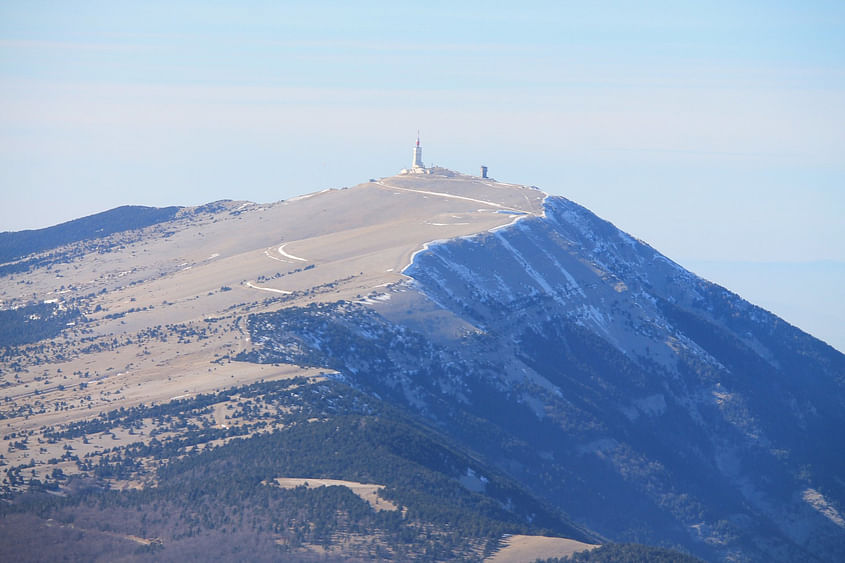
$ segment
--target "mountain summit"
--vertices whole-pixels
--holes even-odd
[[[152,500],[157,491],[187,491],[199,474],[213,480],[212,467],[243,476],[244,498],[284,494],[267,485],[277,479],[325,479],[366,484],[405,512],[395,523],[367,504],[339,512],[368,511],[368,548],[352,539],[363,531],[333,519],[324,536],[267,519],[267,531],[241,524],[205,524],[176,519],[192,536],[171,534],[156,549],[187,549],[187,537],[213,538],[221,526],[239,530],[306,560],[320,542],[337,557],[373,558],[377,545],[385,558],[482,558],[501,548],[501,533],[562,536],[586,546],[611,540],[677,546],[708,559],[748,561],[845,559],[845,486],[839,477],[845,462],[845,356],[780,319],[695,275],[577,204],[530,187],[431,168],[267,205],[227,201],[181,210],[160,223],[43,250],[0,265],[0,291],[8,333],[2,363],[7,471],[5,490],[11,499],[40,487],[71,493],[75,486],[142,488]],[[473,538],[460,549],[443,539],[397,545],[387,531],[403,524],[430,534],[436,528]],[[124,534],[149,539],[155,525],[125,525]],[[454,486],[449,502],[435,510],[427,496]],[[355,440],[371,449],[349,454],[342,444]],[[371,451],[391,461],[385,467],[367,461]],[[256,454],[260,470],[241,467]],[[304,448],[298,461],[280,454]],[[55,508],[54,519],[73,511]],[[409,474],[428,475],[416,484]]]

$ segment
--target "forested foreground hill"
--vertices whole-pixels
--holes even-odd
[[[93,420],[55,429],[48,439],[88,441],[98,435],[127,431],[137,432],[139,442],[94,456],[75,456],[72,445],[68,452],[83,474],[69,479],[58,469],[45,481],[30,479],[30,492],[2,505],[2,534],[16,541],[0,541],[0,559],[5,561],[90,560],[170,561],[198,560],[213,552],[215,561],[328,560],[479,560],[496,550],[503,535],[512,533],[562,536],[596,544],[597,538],[475,458],[454,448],[443,436],[397,410],[337,382],[297,380],[256,384],[159,406],[141,407],[111,412]],[[280,488],[273,481],[279,477],[322,478],[385,486],[377,493],[384,502],[378,509],[345,486]],[[209,412],[223,407],[232,425],[221,429],[208,424]],[[146,483],[142,490],[115,490],[119,486]],[[151,422],[166,430],[149,435],[144,432]],[[27,480],[27,470],[21,469],[16,478]]]
[[[568,557],[539,560],[534,563],[703,563],[700,559],[671,549],[646,546],[638,544],[608,544],[595,549],[576,553]]]

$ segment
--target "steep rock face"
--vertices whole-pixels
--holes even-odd
[[[609,404],[587,411],[600,428],[590,442],[578,444],[579,451],[625,473],[635,457],[644,473],[625,477],[694,534],[716,544],[730,541],[718,528],[744,529],[746,520],[770,529],[767,550],[786,554],[795,546],[823,557],[841,556],[845,527],[837,508],[845,498],[845,489],[836,474],[845,466],[844,400],[845,357],[833,349],[726,290],[697,277],[576,204],[561,198],[548,198],[545,219],[525,221],[483,237],[435,246],[419,256],[407,273],[438,303],[512,344],[514,354],[557,387],[563,396],[582,401],[592,394]],[[586,509],[573,512],[602,531],[606,527]],[[667,507],[666,495],[677,495],[683,507]],[[691,514],[691,503],[704,513]]]
[[[579,206],[562,198],[547,198],[543,218],[525,218],[504,229],[429,246],[406,271],[414,288],[472,328],[450,339],[434,339],[408,316],[347,303],[286,310],[250,317],[250,331],[259,348],[242,359],[292,362],[330,367],[354,385],[423,414],[465,445],[485,456],[553,504],[610,539],[682,545],[704,557],[743,560],[840,560],[845,557],[845,486],[840,477],[845,461],[845,356],[724,289],[703,280]]]

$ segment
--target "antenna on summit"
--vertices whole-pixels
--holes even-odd
[[[433,169],[426,168],[422,160],[422,149],[420,141],[420,131],[417,130],[416,142],[413,148],[413,158],[411,167],[407,169],[402,169],[401,174],[433,174]]]
[[[416,144],[414,148],[413,155],[413,163],[411,168],[411,172],[424,172],[425,168],[422,159],[422,147],[420,146],[419,131],[418,129]]]

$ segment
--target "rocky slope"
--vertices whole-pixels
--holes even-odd
[[[508,228],[432,245],[404,272],[412,278],[404,291],[423,294],[429,303],[398,294],[369,310],[343,303],[307,309],[290,309],[252,318],[249,329],[261,346],[245,358],[261,361],[282,359],[334,368],[344,380],[418,411],[464,443],[484,452],[501,468],[603,535],[615,539],[678,543],[706,557],[756,560],[839,559],[845,556],[845,523],[840,512],[845,493],[839,474],[845,460],[845,358],[839,352],[720,287],[699,278],[583,208],[563,198],[547,198],[544,217],[523,219]],[[434,325],[452,327],[451,336],[420,321],[415,312],[440,309],[455,317]]]
[[[173,211],[173,217],[143,228],[80,240],[0,264],[0,316],[6,323],[0,356],[5,477],[2,486],[15,516],[36,505],[38,517],[86,518],[102,544],[117,541],[112,525],[90,515],[104,505],[120,512],[121,557],[139,537],[145,551],[136,558],[171,558],[236,530],[245,543],[231,546],[233,556],[254,541],[271,560],[276,550],[308,560],[326,552],[337,558],[401,555],[411,558],[481,557],[495,550],[500,533],[556,533],[590,542],[612,540],[681,547],[707,559],[747,561],[845,559],[845,448],[845,356],[730,292],[699,278],[573,202],[531,188],[437,170],[435,174],[398,176],[267,205],[227,202]],[[208,461],[239,477],[243,491],[274,506],[294,493],[268,492],[264,480],[308,477],[379,485],[410,512],[369,517],[366,529],[350,524],[370,508],[350,496],[308,512],[263,512],[253,523],[233,517],[251,508],[221,489],[203,491]],[[222,501],[227,512],[198,519],[187,507],[166,537],[149,538],[170,526],[163,503],[170,491],[205,511]],[[395,456],[396,473],[340,445],[343,437]],[[44,489],[68,495],[67,509],[23,502]],[[436,473],[426,490],[413,489],[420,465]],[[457,505],[431,503],[438,490],[449,490]],[[294,496],[305,506],[322,494],[301,491]],[[277,442],[302,455],[268,454]],[[103,487],[145,490],[98,496]],[[146,524],[128,516],[139,510],[156,517]],[[6,531],[26,520],[6,516]],[[389,433],[390,420],[401,420],[401,431]]]

